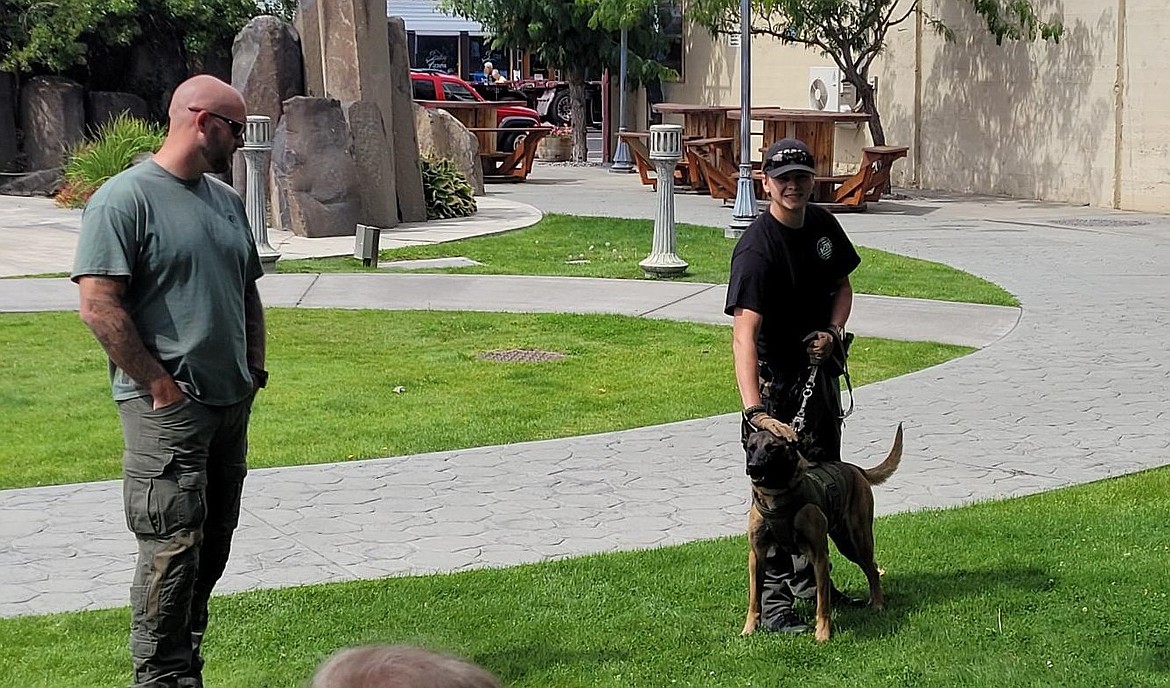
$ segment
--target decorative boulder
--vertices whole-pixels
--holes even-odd
[[[283,102],[284,115],[274,134],[271,167],[272,200],[278,227],[303,237],[353,236],[363,215],[360,173],[352,155],[350,137],[341,105],[337,100],[302,97],[295,97]]]
[[[273,16],[258,16],[247,23],[236,36],[232,48],[231,84],[245,97],[248,114],[269,116],[274,131],[283,114],[283,102],[292,97],[305,95],[300,39],[292,26]],[[246,169],[242,153],[237,153],[233,162],[233,185],[242,196],[246,188]]]
[[[53,168],[61,165],[65,160],[70,149],[83,139],[86,121],[84,91],[80,84],[64,78],[37,76],[27,81],[21,89],[20,120],[23,133],[23,151],[27,170],[32,171]]]
[[[418,151],[420,155],[429,155],[452,159],[458,169],[463,172],[476,195],[482,196],[485,192],[481,165],[479,158],[479,143],[475,136],[457,119],[445,110],[426,108],[413,103],[418,139]]]
[[[413,89],[410,74],[409,49],[404,21],[399,17],[389,17],[387,24],[387,32],[390,51],[389,73],[393,114],[393,154],[396,167],[396,187],[398,199],[399,215],[403,222],[421,222],[427,219],[426,205],[420,168],[418,164],[418,148],[416,122],[413,112]]]
[[[124,112],[134,117],[145,120],[149,118],[149,109],[146,101],[134,94],[114,91],[91,91],[88,95],[87,121],[90,131],[95,131],[107,122]]]
[[[63,167],[57,167],[27,173],[5,180],[0,180],[0,195],[21,196],[52,196],[63,186]]]
[[[356,101],[342,105],[349,132],[352,152],[362,181],[357,190],[362,199],[363,211],[361,224],[376,227],[383,227],[379,222],[397,212],[390,190],[393,186],[394,179],[386,176],[393,171],[386,166],[386,149],[389,139],[378,105],[369,101]]]
[[[0,172],[8,171],[14,166],[19,153],[17,144],[16,111],[17,98],[15,80],[12,74],[5,72],[0,72]]]

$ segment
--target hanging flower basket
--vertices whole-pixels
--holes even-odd
[[[550,134],[541,139],[537,147],[536,156],[539,160],[551,162],[569,161],[572,154],[572,143],[571,130],[565,127],[556,127]]]

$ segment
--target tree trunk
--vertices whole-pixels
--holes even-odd
[[[569,91],[571,107],[571,124],[573,132],[572,137],[573,141],[572,162],[588,162],[587,125],[588,119],[586,114],[585,93],[585,72],[583,66],[575,66],[569,69]]]
[[[860,101],[861,111],[871,115],[868,126],[874,146],[884,146],[886,141],[880,115],[877,109],[874,89],[865,78],[861,77],[858,82],[853,82]]]

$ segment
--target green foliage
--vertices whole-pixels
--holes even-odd
[[[428,220],[471,216],[477,209],[472,188],[463,174],[450,159],[431,156],[425,156],[420,159]]]
[[[751,34],[769,36],[783,42],[803,45],[819,52],[834,61],[857,91],[860,101],[860,110],[871,114],[870,131],[875,144],[882,145],[885,140],[873,88],[869,82],[869,70],[875,58],[883,51],[888,32],[908,20],[920,8],[921,0],[903,4],[898,0],[752,0]],[[1060,40],[1064,26],[1057,20],[1043,21],[1036,13],[1032,0],[950,0],[968,3],[986,22],[987,28],[999,44],[1004,40]],[[738,33],[740,24],[739,0],[690,0],[687,11],[689,19],[715,33]],[[923,10],[924,23],[948,40],[953,40],[953,31],[940,20]]]
[[[155,152],[161,145],[166,134],[161,126],[141,120],[123,112],[100,128],[93,139],[79,145],[71,155],[65,169],[64,176],[69,192],[58,197],[58,202],[68,207],[83,207],[93,193],[112,176],[128,168],[136,154]]]
[[[27,74],[40,73],[57,74],[88,63],[89,59],[110,49],[128,46],[144,35],[163,34],[178,36],[190,55],[201,55],[207,52],[229,48],[235,35],[251,17],[270,13],[290,20],[296,8],[296,0],[110,0],[0,0],[0,70]]]

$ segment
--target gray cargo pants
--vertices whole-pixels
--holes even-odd
[[[225,570],[234,529],[238,524],[241,492],[246,471],[247,431],[252,398],[230,406],[208,406],[189,399],[155,411],[150,397],[144,397],[118,403],[125,443],[123,458],[124,506],[128,527],[137,537],[138,555],[130,596],[132,611],[130,639],[135,688],[202,687],[200,647],[208,618],[208,602],[212,589]]]

